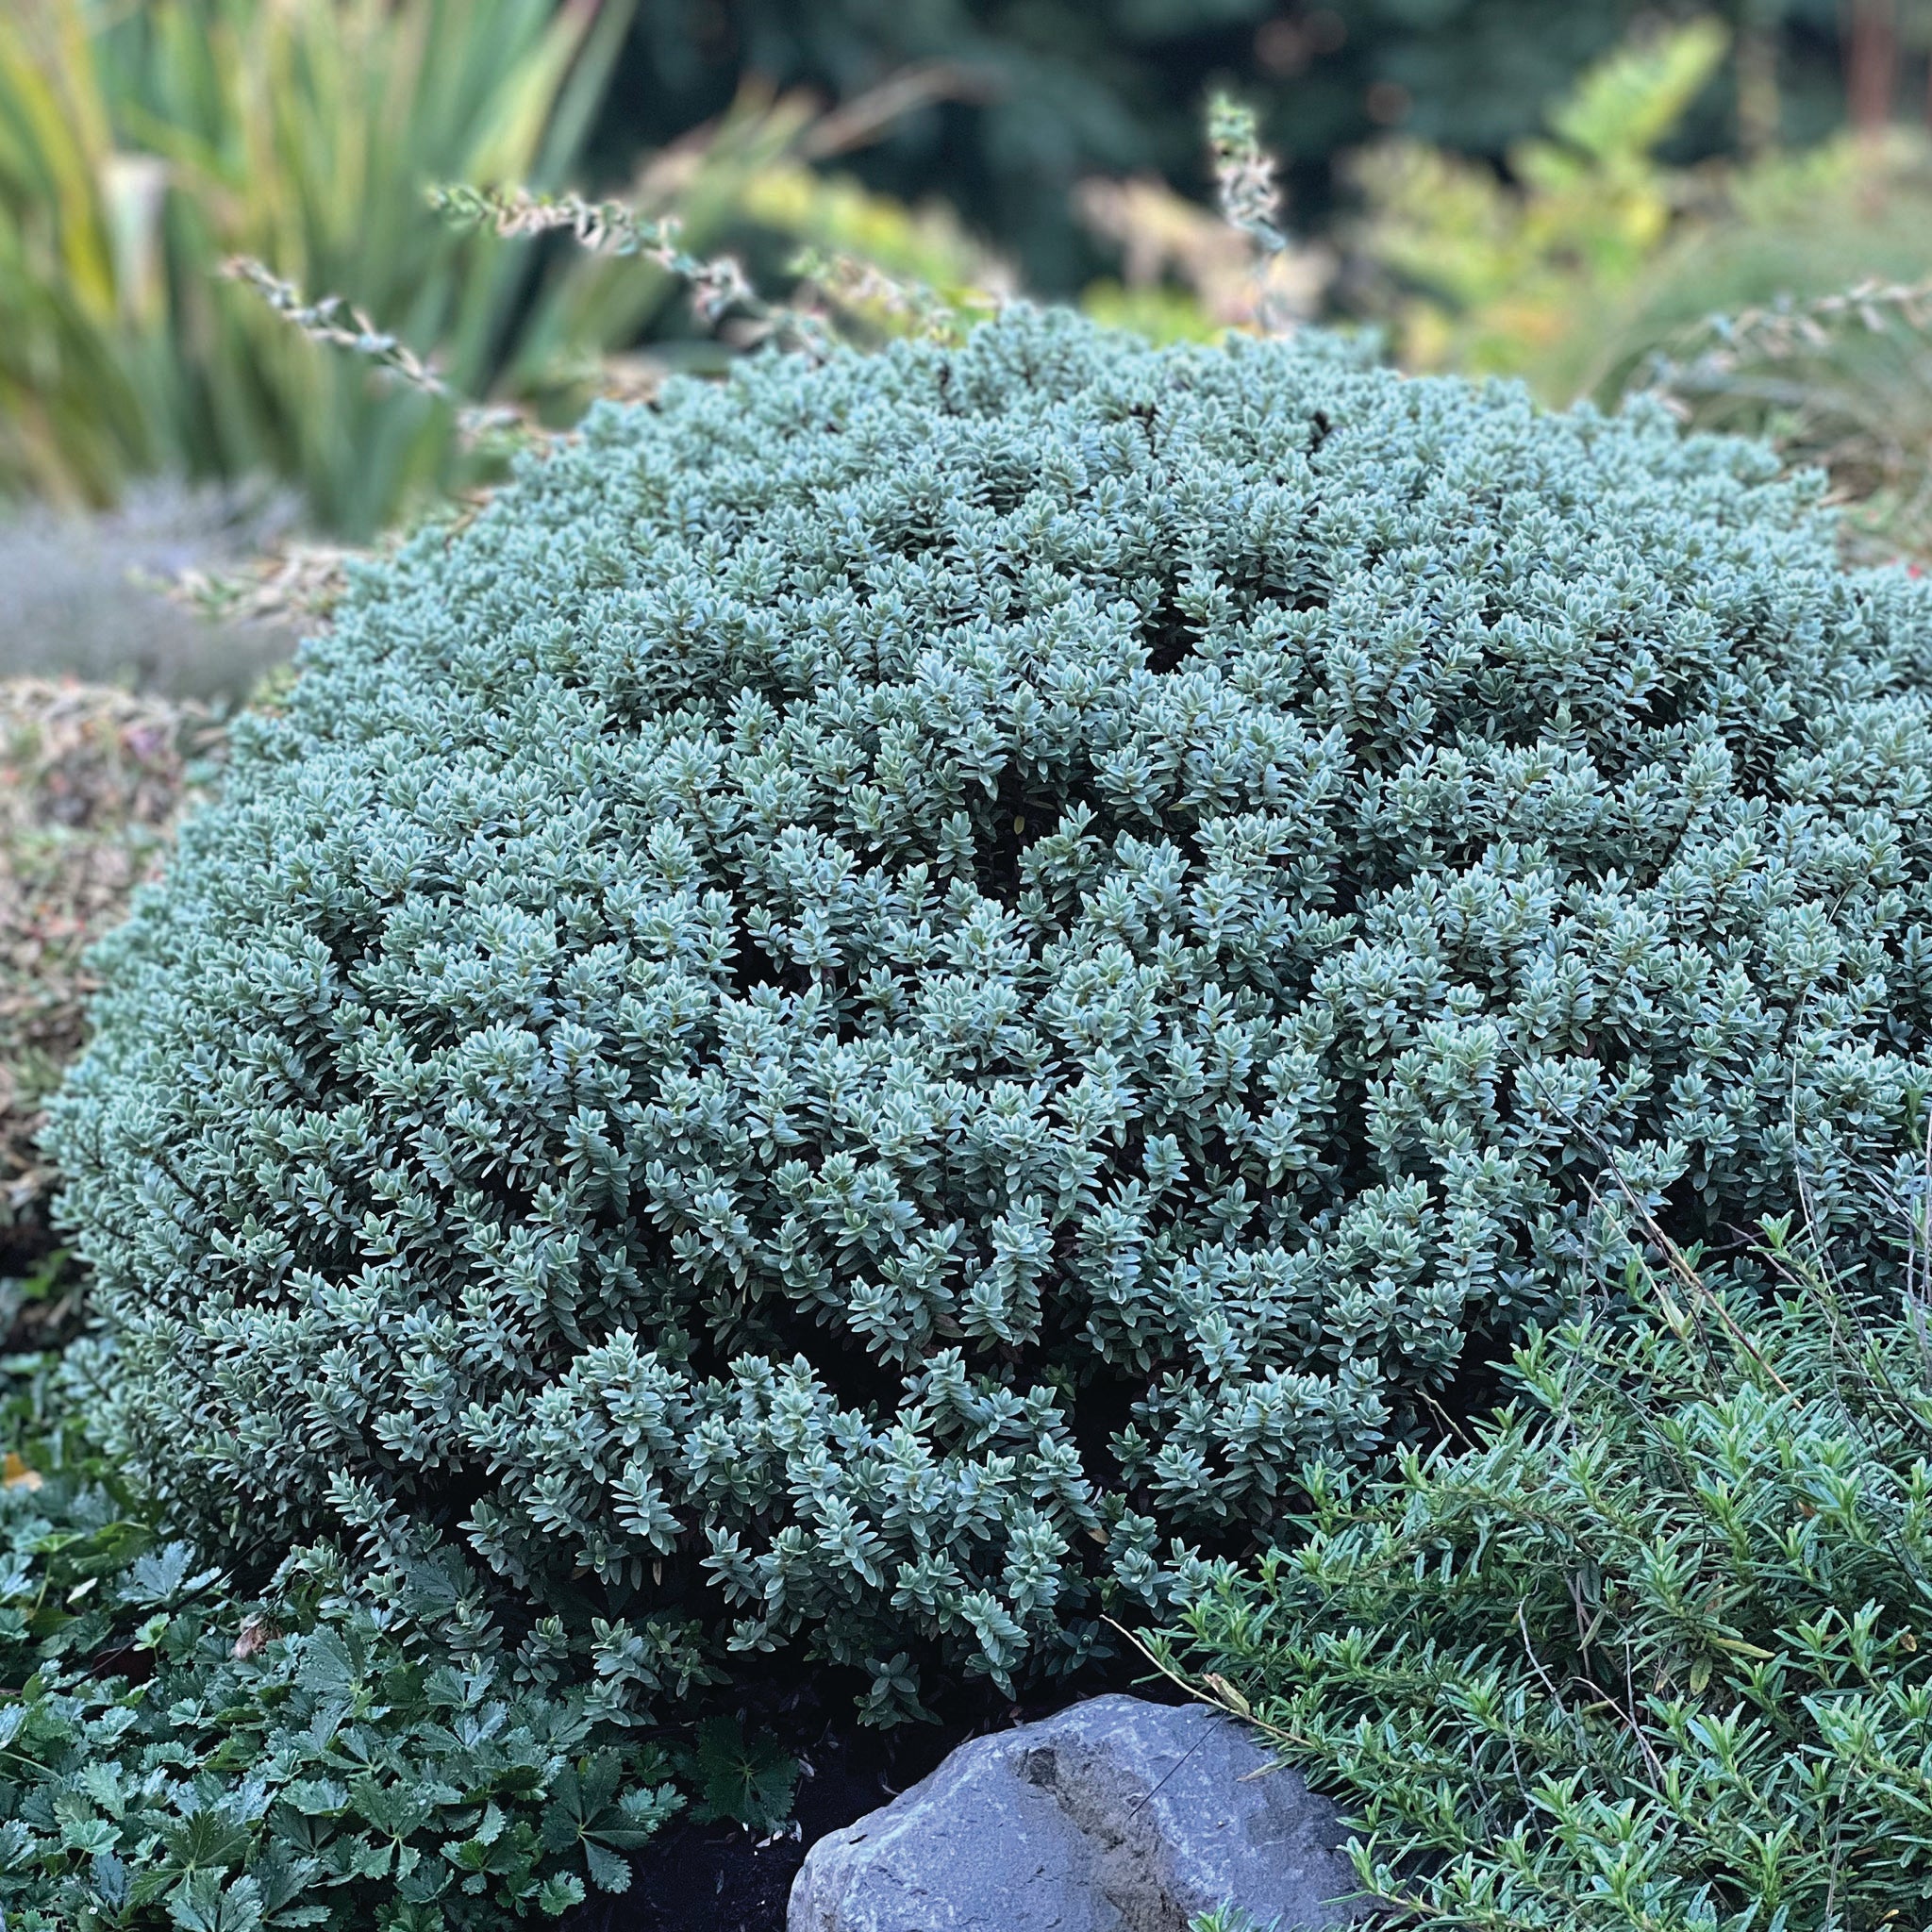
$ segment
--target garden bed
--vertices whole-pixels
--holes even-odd
[[[56,1176],[37,1143],[45,1098],[83,1041],[86,1002],[95,984],[84,958],[90,944],[123,919],[133,889],[156,871],[180,810],[194,797],[222,750],[223,730],[208,708],[97,685],[25,677],[0,682],[0,1280],[19,1281],[45,1268],[57,1245],[45,1211]],[[22,1308],[17,1289],[11,1299],[26,1327],[14,1345],[36,1341],[65,1297],[42,1297]]]

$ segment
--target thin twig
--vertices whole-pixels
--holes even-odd
[[[438,399],[448,400],[453,392],[441,375],[395,334],[379,328],[364,311],[333,293],[309,302],[295,284],[279,276],[256,258],[237,255],[223,265],[222,275],[253,288],[274,311],[311,341],[354,352],[398,383]]]

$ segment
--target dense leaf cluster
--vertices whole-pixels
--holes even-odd
[[[159,1542],[92,1459],[58,1434],[9,1458],[0,1500],[0,1922],[18,1931],[251,1932],[295,1925],[444,1932],[564,1911],[586,1897],[586,1880],[611,1891],[628,1888],[627,1853],[645,1842],[677,1803],[655,1758],[599,1724],[594,1700],[555,1690],[541,1632],[517,1655],[493,1642],[458,1565],[417,1564],[384,1589],[349,1591],[338,1559],[320,1549],[292,1557],[263,1598],[238,1600],[228,1580],[180,1541]]]
[[[1516,1357],[1520,1399],[1462,1452],[1407,1457],[1398,1470],[1357,1484],[1320,1481],[1309,1540],[1248,1573],[1219,1566],[1164,1646],[1350,1806],[1361,1829],[1355,1857],[1364,1887],[1428,1925],[1712,1932],[1762,1927],[1923,1925],[1932,1900],[1932,1371],[1923,1299],[1857,1303],[1796,1274],[1801,1290],[1774,1307],[1674,1284],[1640,1288],[1635,1324],[1586,1319],[1538,1337]]]
[[[1181,1544],[1233,1549],[1277,1522],[1307,1462],[1357,1459],[1412,1426],[1479,1334],[1509,1332],[1624,1251],[1597,1187],[1607,1157],[1686,1234],[1776,1206],[1802,1154],[1824,1226],[1860,1219],[1846,1175],[1898,1158],[1932,1038],[1931,595],[1901,572],[1844,575],[1813,496],[1749,444],[1678,438],[1661,414],[1544,416],[1515,390],[1397,378],[1317,340],[1157,351],[1058,315],[1019,311],[968,340],[674,385],[651,410],[603,409],[458,532],[431,533],[363,585],[279,715],[242,726],[225,799],[187,829],[171,876],[107,951],[96,1041],[56,1110],[68,1211],[100,1276],[93,1424],[215,1546],[267,1557],[319,1530],[448,1529],[542,1606],[602,1625],[606,1673],[639,1702],[692,1625],[747,1651],[807,1636],[820,1657],[872,1670],[876,1711],[905,1708],[931,1648],[992,1677],[1083,1656],[1104,1609],[1158,1602]]]

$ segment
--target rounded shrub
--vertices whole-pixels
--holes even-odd
[[[1843,574],[1811,480],[1784,481],[1757,446],[1678,436],[1662,412],[1542,414],[1517,389],[1401,379],[1324,341],[1155,350],[1061,315],[1017,311],[968,340],[671,384],[654,408],[603,408],[460,529],[429,532],[365,578],[279,715],[244,721],[225,790],[106,956],[96,1041],[56,1111],[69,1214],[100,1277],[92,1421],[183,1521],[242,1557],[320,1532],[449,1533],[643,1684],[671,1639],[761,1651],[804,1634],[821,1657],[873,1668],[874,1709],[904,1707],[924,1654],[992,1674],[1078,1661],[1115,1609],[1158,1601],[1181,1547],[1233,1552],[1281,1520],[1306,1462],[1352,1460],[1421,1426],[1476,1340],[1509,1333],[1624,1257],[1622,1186],[1690,1241],[1778,1206],[1800,1171],[1824,1229],[1853,1215],[1853,1179],[1901,1161],[1932,1042],[1931,596],[1903,573]]]

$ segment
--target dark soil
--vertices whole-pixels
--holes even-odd
[[[844,1736],[831,1735],[802,1758],[812,1774],[800,1779],[791,1832],[765,1842],[737,1824],[675,1822],[634,1862],[632,1889],[623,1896],[594,1897],[566,1923],[569,1932],[782,1932],[791,1885],[811,1842],[883,1805],[933,1770],[965,1734],[930,1725],[884,1735],[855,1729]]]
[[[618,1896],[596,1894],[560,1924],[559,1932],[783,1932],[789,1890],[811,1843],[880,1807],[934,1771],[951,1751],[968,1739],[1043,1718],[1082,1698],[1124,1689],[1160,1701],[1163,1690],[1139,1681],[1143,1667],[1127,1658],[1019,1703],[987,1701],[948,1713],[949,1723],[902,1725],[883,1732],[858,1725],[840,1686],[824,1697],[810,1684],[792,1690],[774,1708],[744,1715],[747,1734],[758,1724],[776,1734],[800,1759],[802,1770],[791,1827],[767,1842],[735,1824],[675,1821],[634,1862],[630,1890]]]

